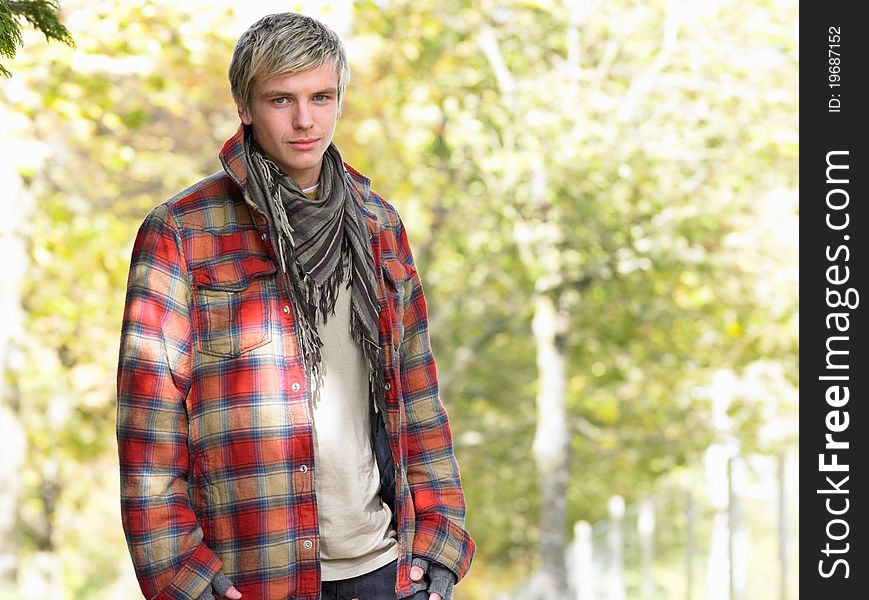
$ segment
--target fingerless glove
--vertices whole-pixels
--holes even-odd
[[[426,575],[425,578],[428,582],[428,591],[431,593],[439,593],[443,600],[452,600],[452,596],[453,588],[456,582],[456,577],[450,570],[436,562],[427,560],[419,557],[414,557],[411,564],[421,568]]]
[[[225,575],[222,571],[218,571],[215,575],[212,580],[211,586],[206,589],[196,600],[214,600],[214,593],[217,593],[222,599],[228,590],[233,584]]]

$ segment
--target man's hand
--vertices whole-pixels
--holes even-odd
[[[217,587],[213,585],[208,587],[196,600],[213,600],[216,598],[220,600],[240,600],[243,596],[235,587],[230,584],[229,586],[222,591],[218,591]]]
[[[230,586],[227,590],[223,596],[229,600],[239,600],[242,598],[242,594],[233,586]]]
[[[410,578],[417,582],[422,581],[425,576],[428,581],[427,589],[430,592],[428,600],[452,600],[452,595],[453,587],[456,582],[456,577],[449,569],[436,562],[431,562],[420,557],[413,557],[410,573]]]
[[[421,567],[417,566],[412,566],[410,572],[410,579],[417,582],[422,580],[424,576],[425,572]],[[431,593],[429,596],[429,600],[443,600],[440,594],[436,593]]]
[[[223,571],[219,571],[214,577],[212,581],[212,589],[218,594],[220,598],[224,598],[228,600],[240,600],[242,595],[225,575]]]

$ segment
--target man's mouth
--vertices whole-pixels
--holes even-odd
[[[289,142],[292,147],[303,150],[313,148],[316,144],[318,140],[317,138],[311,138],[309,139],[294,140]]]

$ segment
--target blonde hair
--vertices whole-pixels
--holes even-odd
[[[268,15],[253,24],[236,42],[228,73],[233,97],[236,103],[246,110],[250,110],[251,90],[255,78],[267,79],[277,76],[292,74],[320,67],[329,60],[333,61],[338,80],[338,101],[342,99],[350,74],[344,46],[336,34],[322,23],[308,16],[290,12]]]

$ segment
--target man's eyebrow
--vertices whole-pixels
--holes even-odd
[[[275,89],[262,92],[262,97],[294,97],[298,94],[294,92],[276,89]],[[312,93],[311,95],[329,94],[333,95],[337,94],[337,87],[329,87]]]

